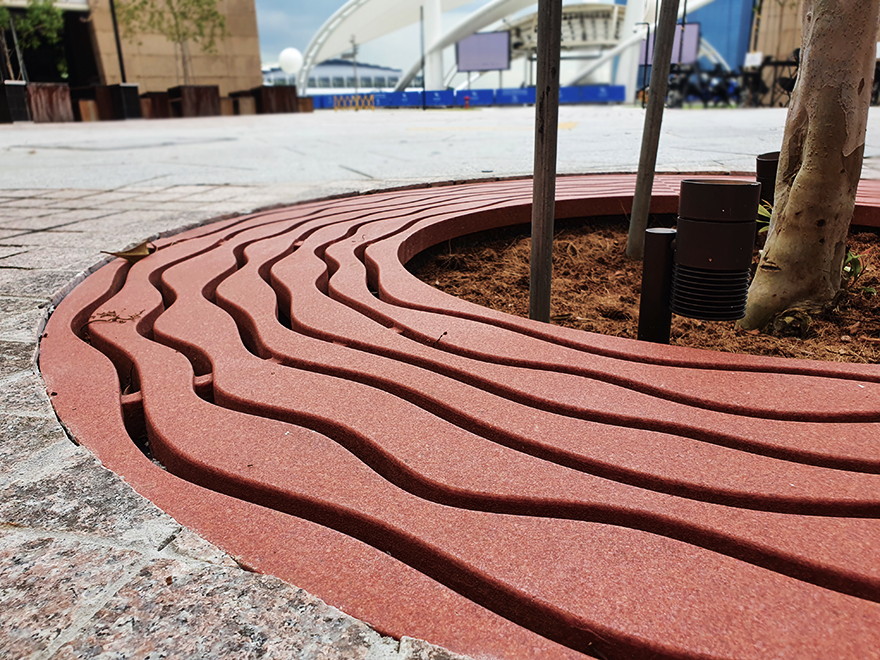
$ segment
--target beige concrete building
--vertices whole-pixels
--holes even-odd
[[[799,48],[801,44],[801,26],[804,0],[763,0],[756,14],[752,37],[751,50],[759,51],[765,56],[769,55],[778,60],[785,60],[789,58],[795,48]]]
[[[190,84],[219,85],[221,97],[233,92],[260,86],[262,82],[258,35],[254,0],[217,0],[217,8],[225,17],[227,34],[217,40],[216,53],[205,53],[195,44],[189,44],[193,72]],[[85,85],[120,83],[122,79],[109,0],[62,0],[54,4],[65,13],[65,38],[64,48],[69,70],[69,81],[72,87]],[[122,57],[127,82],[140,84],[139,92],[162,91],[185,83],[181,59],[176,45],[160,34],[141,33],[131,34],[120,28]],[[25,54],[28,71],[39,69],[38,54]],[[27,0],[0,0],[0,4],[13,8],[24,8]],[[118,8],[124,0],[114,0]]]

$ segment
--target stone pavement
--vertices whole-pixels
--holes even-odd
[[[17,125],[0,128],[0,347],[4,356],[0,370],[0,526],[0,610],[0,654],[10,657],[243,657],[450,658],[452,653],[413,639],[392,640],[279,579],[253,574],[142,498],[65,434],[55,417],[35,365],[37,342],[50,309],[83,277],[108,259],[101,253],[216,218],[278,204],[422,182],[529,175],[531,164],[531,108],[460,111],[387,111],[60,126]],[[750,170],[756,153],[778,149],[785,113],[775,110],[668,112],[658,165],[659,170],[704,171]],[[560,172],[633,171],[637,163],[642,113],[628,108],[564,108],[561,115]],[[879,176],[880,130],[872,110],[864,176]]]

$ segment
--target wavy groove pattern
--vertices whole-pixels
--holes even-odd
[[[463,234],[528,221],[532,182],[522,180],[403,190],[306,204],[216,223],[158,242],[159,251],[129,268],[117,261],[87,279],[53,314],[41,349],[41,366],[60,416],[79,438],[144,494],[257,569],[278,573],[390,634],[417,636],[475,656],[653,658],[873,657],[880,645],[880,368],[723,355],[582,333],[506,316],[448,296],[412,278],[402,264],[429,245]],[[633,176],[561,177],[556,217],[626,213],[631,205]],[[680,177],[663,176],[655,184],[654,211],[675,211]],[[143,434],[166,473],[132,448]],[[861,193],[859,214],[872,215],[880,196]]]

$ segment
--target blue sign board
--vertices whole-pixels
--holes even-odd
[[[536,97],[535,87],[522,88],[500,89],[496,90],[496,105],[521,105],[534,104]]]
[[[392,107],[392,93],[384,92],[375,92],[370,94],[373,98],[375,107]]]
[[[440,106],[454,106],[454,90],[437,90],[435,91],[429,91],[425,92],[425,101],[426,105],[435,107]]]
[[[622,85],[591,85],[591,86],[581,86],[581,103],[623,103],[625,100],[625,87]]]
[[[495,89],[475,89],[473,90],[457,90],[455,94],[455,102],[457,106],[465,106],[465,98],[468,97],[468,106],[482,106],[495,104]]]
[[[404,91],[402,92],[392,92],[390,106],[393,107],[415,107],[422,106],[422,91]]]

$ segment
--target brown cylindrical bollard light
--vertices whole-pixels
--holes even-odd
[[[691,318],[714,321],[736,320],[744,317],[756,229],[755,224],[761,187],[758,182],[706,180],[683,180],[681,186],[671,300],[671,308],[674,313]]]

